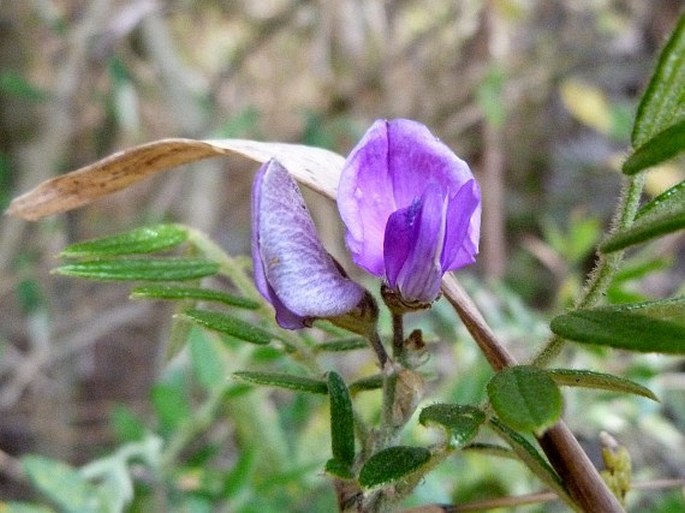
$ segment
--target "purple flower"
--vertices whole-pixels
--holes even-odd
[[[365,296],[365,290],[345,276],[333,258],[326,252],[317,236],[314,224],[297,185],[283,166],[274,159],[261,166],[254,182],[252,192],[252,251],[255,281],[259,292],[275,307],[277,323],[283,328],[294,329],[309,326],[313,319],[343,316],[357,307]]]
[[[415,121],[397,119],[376,121],[347,158],[340,179],[337,201],[342,219],[346,226],[346,242],[356,264],[373,274],[385,278],[390,289],[408,303],[429,303],[438,298],[442,274],[473,263],[477,254],[480,228],[480,190],[468,165],[428,131],[425,126]]]

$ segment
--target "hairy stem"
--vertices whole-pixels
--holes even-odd
[[[624,251],[621,250],[606,254],[599,252],[597,265],[589,276],[582,295],[575,302],[574,309],[588,308],[594,305],[604,296],[624,257]],[[626,229],[631,225],[635,217],[644,185],[644,173],[626,180],[608,236]],[[542,367],[546,366],[559,355],[565,344],[565,339],[553,334],[545,345],[533,359],[533,364]]]

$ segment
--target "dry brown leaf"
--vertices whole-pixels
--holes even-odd
[[[240,155],[260,163],[276,158],[292,173],[295,179],[314,190],[335,200],[338,180],[344,161],[340,155],[324,149],[296,144],[262,142],[238,139],[212,140],[201,140],[170,138],[149,143],[121,151],[85,167],[43,182],[30,191],[14,199],[7,210],[8,214],[30,220],[35,220],[51,215],[71,210],[90,203],[99,198],[123,189],[154,174],[181,165],[207,158],[228,155]]]

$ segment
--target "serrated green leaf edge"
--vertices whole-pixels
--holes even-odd
[[[142,227],[123,233],[106,237],[94,239],[70,245],[61,252],[60,256],[69,258],[80,257],[98,257],[150,253],[172,248],[186,241],[188,237],[187,229],[178,225],[170,224],[162,224],[154,226]]]
[[[487,385],[487,392],[493,408],[497,413],[501,420],[513,428],[523,431],[537,431],[553,425],[560,417],[562,412],[562,398],[559,389],[550,376],[543,370],[532,366],[520,365],[504,369],[493,376]],[[514,405],[511,387],[515,386],[516,400]],[[535,393],[531,393],[530,384],[535,385]],[[546,394],[545,398],[539,396],[541,390]]]
[[[685,15],[681,15],[675,29],[661,53],[654,73],[639,105],[631,138],[634,147],[642,146],[650,139],[673,124],[679,122],[685,113]]]
[[[437,425],[446,429],[454,436],[458,443],[463,444],[469,441],[475,437],[480,426],[485,422],[486,416],[482,410],[474,406],[453,404],[438,403],[426,407],[421,410],[419,417],[420,424],[424,426]]]
[[[104,281],[177,281],[195,279],[212,275],[217,273],[219,269],[218,263],[205,259],[171,258],[141,259],[123,259],[87,261],[58,267],[54,272],[62,275]]]
[[[547,372],[558,385],[563,386],[579,387],[606,390],[617,392],[629,393],[645,397],[658,402],[659,401],[655,394],[647,388],[629,379],[614,375],[586,370],[566,369],[548,369]]]
[[[207,310],[193,309],[189,309],[178,315],[204,328],[231,336],[241,340],[259,345],[267,345],[273,340],[279,339],[276,335],[266,330],[226,313]]]
[[[656,165],[675,156],[685,149],[685,120],[683,120],[661,132],[638,148],[627,158],[622,167],[622,171],[629,176],[637,173],[642,170]]]
[[[430,451],[422,447],[396,446],[384,449],[371,456],[362,467],[359,476],[359,483],[364,489],[369,489],[388,484],[406,477],[416,471],[429,461],[430,457]]]
[[[133,299],[154,299],[173,300],[188,299],[222,303],[231,306],[247,309],[258,309],[261,305],[255,301],[216,290],[201,288],[166,285],[152,285],[137,287],[132,290],[130,297]]]
[[[554,318],[550,324],[552,332],[564,338],[578,342],[599,345],[640,352],[649,352],[671,354],[685,354],[685,327],[676,323],[630,312],[607,309],[597,309],[595,310],[579,310],[567,313]]]
[[[333,458],[343,464],[351,466],[354,460],[355,454],[354,421],[352,405],[348,389],[342,377],[334,371],[330,371],[327,376],[328,393],[330,400],[330,421],[332,450]]]
[[[607,253],[616,251],[641,242],[685,228],[685,182],[681,182],[658,196],[643,206],[638,212],[634,222],[630,227],[611,236],[600,245],[600,251]]]
[[[328,394],[328,385],[326,381],[298,376],[282,373],[276,373],[252,371],[239,371],[232,374],[235,379],[249,383],[274,387],[287,389],[301,392],[305,392],[324,395]]]

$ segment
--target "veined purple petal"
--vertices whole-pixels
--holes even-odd
[[[340,177],[337,202],[341,217],[347,228],[346,235],[346,243],[355,263],[376,276],[384,276],[383,241],[388,216],[397,209],[392,193],[392,183],[389,177],[387,123],[384,119],[374,123],[348,157]]]
[[[455,270],[475,262],[475,257],[478,252],[479,243],[481,203],[480,190],[476,181],[472,179],[463,185],[455,195],[448,200],[446,220],[445,242],[441,259],[441,264],[443,271]]]
[[[261,168],[255,180],[253,190],[253,232],[252,249],[255,271],[255,280],[258,290],[276,307],[278,324],[287,328],[302,328],[308,319],[343,315],[356,307],[362,299],[364,291],[361,287],[341,274],[331,256],[326,252],[317,236],[315,227],[298,187],[285,168],[275,160],[271,160]]]
[[[403,298],[409,301],[429,303],[436,299],[439,293],[440,283],[443,272],[440,261],[445,235],[446,198],[438,184],[429,184],[420,199],[415,201],[410,207],[397,211],[391,215],[386,228],[385,241],[385,261],[388,285],[393,289],[398,290]]]

